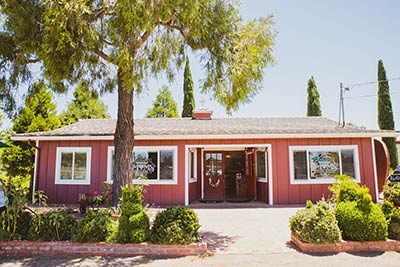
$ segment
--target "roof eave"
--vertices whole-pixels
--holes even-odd
[[[400,134],[396,132],[361,132],[357,133],[282,133],[260,134],[215,134],[193,135],[139,135],[135,136],[135,140],[183,140],[206,139],[281,139],[304,138],[367,138],[398,137]],[[114,135],[77,135],[65,136],[67,135],[59,136],[35,136],[18,135],[10,137],[12,141],[26,141],[30,140],[47,141],[77,140],[114,140]]]

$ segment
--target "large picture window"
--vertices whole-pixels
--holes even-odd
[[[335,175],[345,174],[359,181],[358,156],[357,146],[291,146],[290,151],[291,179],[292,183],[333,183]]]
[[[133,182],[146,181],[149,183],[176,183],[176,168],[177,156],[176,147],[135,147],[133,153],[133,165],[134,175]],[[114,147],[109,147],[108,164],[108,171],[107,180],[111,182],[114,176]]]
[[[79,148],[81,147],[74,148],[61,147],[57,148],[56,167],[56,175],[55,184],[90,184],[90,172],[91,152],[91,148]]]

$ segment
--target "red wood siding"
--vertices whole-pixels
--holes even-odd
[[[306,145],[357,145],[359,157],[361,182],[369,187],[371,195],[375,199],[375,190],[371,138],[315,138],[311,139],[245,139],[223,140],[157,140],[135,141],[135,146],[177,146],[178,166],[177,164],[178,181],[177,185],[151,185],[146,187],[145,199],[148,203],[156,205],[185,205],[185,145],[219,145],[242,144],[250,148],[254,144],[271,144],[272,168],[273,205],[281,205],[292,204],[303,204],[309,199],[316,201],[323,197],[327,198],[331,195],[326,184],[310,184],[294,185],[290,184],[289,146]],[[90,193],[101,190],[107,175],[107,147],[113,145],[113,141],[40,141],[39,169],[37,183],[37,189],[42,190],[49,196],[49,203],[75,203],[79,193]],[[92,147],[91,180],[91,185],[55,185],[55,173],[56,147]],[[189,184],[189,202],[201,198],[201,166],[198,167],[198,182]],[[265,199],[268,203],[268,183],[257,183],[258,190],[257,195],[260,200]],[[198,166],[202,161],[198,151]]]

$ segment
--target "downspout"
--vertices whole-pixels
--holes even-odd
[[[39,140],[36,140],[36,144],[34,146],[31,142],[31,140],[28,140],[27,142],[31,147],[35,148],[35,155],[34,172],[33,177],[32,194],[32,203],[33,203],[35,196],[36,183],[37,177],[38,162],[39,158],[39,153],[38,153],[40,149],[39,146]]]

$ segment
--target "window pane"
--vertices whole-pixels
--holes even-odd
[[[74,179],[77,180],[85,180],[86,178],[86,165],[87,161],[86,154],[87,153],[77,152],[75,154],[74,174]]]
[[[73,153],[69,152],[62,152],[61,155],[61,164],[60,179],[63,180],[72,180],[72,167],[73,157]]]
[[[297,151],[295,152],[294,153],[294,173],[295,179],[307,179],[307,164],[306,151]]]
[[[151,179],[157,179],[157,152],[134,152],[134,160],[133,164],[134,172],[134,179],[144,178]]]
[[[355,178],[354,163],[354,151],[352,150],[342,150],[341,152],[342,170],[342,174],[345,174],[351,177]]]
[[[173,178],[173,151],[160,151],[160,179],[165,180],[172,180]]]
[[[194,167],[195,167],[194,164],[195,153],[193,152],[189,152],[189,178],[195,178]]]
[[[266,172],[265,155],[266,153],[263,151],[257,151],[257,177],[260,177],[265,178],[266,176]]]
[[[309,152],[310,172],[310,178],[315,179],[319,179],[332,178],[336,175],[340,174],[339,161],[339,153],[336,151],[315,151]]]

